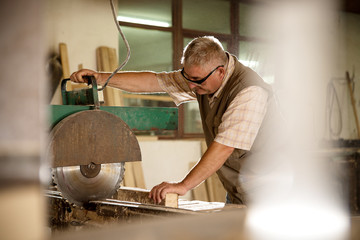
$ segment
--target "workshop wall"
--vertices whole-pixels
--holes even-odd
[[[78,68],[78,64],[83,64],[83,68],[96,69],[96,48],[100,46],[106,46],[118,49],[118,31],[114,22],[110,6],[109,1],[99,0],[64,0],[60,1],[54,0],[47,1],[46,21],[47,25],[48,49],[49,53],[54,52],[58,53],[58,45],[62,42],[67,44],[69,58],[70,72],[75,72]]]
[[[147,141],[145,137],[139,143],[142,155],[142,163],[146,188],[150,189],[156,185],[164,181],[172,182],[181,181],[189,170],[189,166],[191,162],[197,162],[201,156],[201,142],[198,140],[179,140],[173,141],[169,140],[153,141],[154,140]],[[191,193],[189,192],[181,198],[191,200]]]
[[[333,73],[329,82],[334,84],[339,101],[341,112],[337,110],[336,102],[327,106],[333,108],[333,116],[328,116],[328,120],[333,119],[333,126],[328,125],[328,131],[331,127],[334,132],[340,131],[340,133],[334,136],[330,136],[331,138],[338,137],[346,139],[354,139],[358,138],[354,114],[350,97],[348,86],[345,77],[345,72],[349,71],[351,78],[354,74],[354,95],[356,108],[359,115],[360,111],[360,49],[359,45],[360,41],[360,14],[347,13],[341,12],[338,16],[336,25],[337,27],[337,33],[334,32],[334,38],[336,38],[336,45],[333,50],[335,54]],[[340,117],[342,121],[339,122]]]
[[[357,114],[360,117],[360,50],[359,46],[360,40],[360,14],[340,12],[335,12],[332,18],[330,33],[328,33],[328,39],[323,40],[323,44],[328,46],[327,56],[323,56],[323,60],[326,60],[332,67],[313,83],[313,87],[319,83],[317,100],[307,107],[314,108],[314,114],[321,117],[313,117],[314,133],[314,137],[319,140],[322,139],[358,139],[358,133],[348,85],[346,78],[346,71],[350,72],[350,77],[354,76],[353,81],[354,95]],[[281,102],[282,91],[275,85],[274,87],[280,97]],[[323,62],[316,62],[314,67],[319,68],[323,67]],[[314,56],[324,53],[320,49],[316,49]],[[306,73],[302,71],[301,76],[304,82]],[[304,99],[308,96],[303,93]],[[317,111],[321,111],[320,115]]]

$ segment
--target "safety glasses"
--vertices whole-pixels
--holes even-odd
[[[206,81],[208,77],[210,77],[212,73],[216,71],[219,67],[224,67],[224,65],[220,65],[218,66],[210,72],[207,76],[200,80],[192,80],[185,76],[186,73],[184,72],[184,68],[182,68],[181,73],[184,78],[188,81],[196,84],[201,84]]]

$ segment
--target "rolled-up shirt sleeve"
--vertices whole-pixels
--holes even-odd
[[[170,72],[166,72],[156,73],[156,76],[159,84],[162,89],[169,94],[169,96],[173,99],[174,103],[178,106],[182,103],[196,100],[196,96],[194,92],[192,92],[187,83],[183,78],[179,69],[179,71]]]

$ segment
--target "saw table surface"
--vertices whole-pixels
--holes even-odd
[[[126,224],[151,219],[161,219],[171,217],[193,215],[201,215],[236,209],[246,208],[241,205],[225,205],[224,203],[216,202],[192,201],[178,199],[176,194],[177,207],[165,206],[164,202],[162,205],[152,204],[151,199],[147,198],[148,190],[140,189],[125,189],[119,188],[117,196],[115,193],[114,198],[92,201],[83,207],[79,207],[70,203],[62,197],[60,192],[56,191],[46,191],[45,195],[49,198],[49,225],[53,232],[87,228],[97,228],[103,225],[115,223],[124,223]],[[174,195],[168,195],[174,200]]]

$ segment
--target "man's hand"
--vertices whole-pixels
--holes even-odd
[[[70,77],[71,81],[79,83],[87,83],[87,81],[82,77],[85,76],[94,76],[97,81],[98,84],[101,83],[100,74],[95,71],[88,69],[83,69],[73,73],[72,74]]]
[[[149,193],[149,197],[153,199],[155,203],[160,203],[165,197],[166,193],[176,193],[180,195],[184,195],[188,191],[193,188],[197,186],[217,171],[224,163],[232,153],[234,150],[234,148],[218,143],[214,141],[209,147],[196,166],[194,166],[182,181],[178,183],[170,183],[164,182],[154,187]]]
[[[162,183],[153,187],[149,194],[149,198],[152,198],[154,201],[154,203],[159,204],[165,197],[167,193],[176,193],[182,196],[182,195],[186,194],[186,193],[188,190],[184,185],[183,183],[174,183],[162,182]]]

